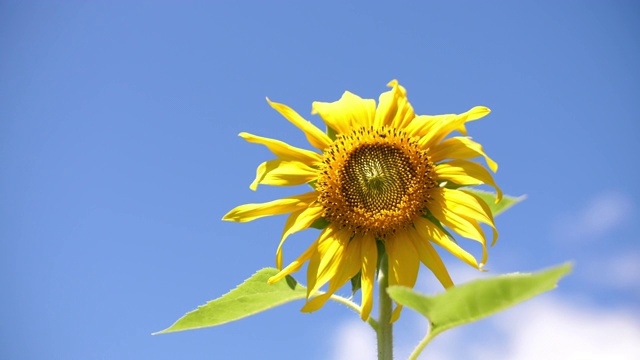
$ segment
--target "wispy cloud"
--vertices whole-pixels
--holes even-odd
[[[508,338],[504,343],[494,343],[491,348],[484,348],[482,359],[494,359],[498,358],[526,360],[543,359],[640,359],[640,317],[631,311],[615,311],[584,306],[571,301],[547,298],[546,299],[528,303],[507,315],[497,318],[496,325]]]
[[[595,259],[587,264],[585,264],[586,268],[585,276],[591,282],[606,288],[634,290],[640,294],[640,251],[633,251],[631,252],[619,253],[614,255]]]
[[[334,352],[332,358],[335,360],[365,360],[376,359],[377,355],[376,340],[375,334],[368,324],[358,319],[348,321],[340,324],[332,339]]]
[[[506,359],[531,360],[545,359],[592,360],[608,359],[617,360],[640,359],[640,317],[633,311],[617,311],[590,307],[564,299],[546,297],[529,302],[507,312],[473,325],[454,329],[438,338],[425,350],[424,358],[435,360],[469,359],[473,360]]]
[[[632,200],[627,196],[619,192],[609,191],[595,196],[589,200],[585,207],[572,214],[568,214],[559,218],[555,226],[555,234],[558,239],[569,241],[593,241],[601,239],[603,235],[621,225],[631,218],[634,210]]]

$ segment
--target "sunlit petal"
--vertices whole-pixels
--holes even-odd
[[[318,194],[315,191],[280,199],[264,203],[248,204],[241,205],[228,212],[222,219],[227,221],[246,222],[254,220],[263,217],[283,214],[301,210],[306,207],[312,202],[316,200]]]
[[[264,145],[281,160],[290,161],[297,161],[312,166],[318,164],[322,161],[322,155],[312,151],[291,146],[281,141],[250,134],[245,132],[243,132],[238,135],[250,143],[260,144]]]
[[[286,161],[277,159],[265,162],[259,165],[256,171],[256,177],[250,186],[254,192],[259,184],[279,186],[292,186],[306,184],[316,179],[318,175],[318,170],[311,167],[301,162],[295,161]]]
[[[292,212],[285,224],[281,240],[276,252],[276,265],[278,269],[282,269],[282,247],[286,239],[292,234],[308,228],[317,220],[321,217],[323,209],[319,206],[311,206],[298,211]]]
[[[471,159],[480,156],[484,157],[489,167],[493,172],[497,171],[498,167],[497,163],[487,156],[481,145],[466,137],[455,137],[444,140],[443,142],[433,146],[429,153],[431,160],[437,163],[447,159]]]
[[[494,187],[497,193],[496,203],[502,199],[502,191],[495,183],[491,173],[479,164],[464,160],[454,160],[436,165],[436,172],[440,180],[448,180],[458,185],[465,186],[481,185],[485,184]]]
[[[353,126],[361,126],[368,127],[372,125],[375,114],[376,107],[374,99],[363,99],[356,95],[348,91],[343,94],[340,100],[331,103],[323,102],[314,102],[312,105],[312,114],[319,114],[327,125],[339,134],[350,132]]]
[[[282,114],[286,118],[297,127],[304,132],[310,144],[320,150],[326,149],[332,142],[328,136],[314,125],[302,117],[296,112],[294,110],[283,104],[272,102],[267,98],[268,103],[276,110]]]

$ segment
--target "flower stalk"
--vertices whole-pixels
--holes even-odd
[[[388,272],[388,259],[386,253],[382,257],[380,264],[380,270],[378,275],[379,295],[379,313],[378,326],[376,330],[377,335],[378,357],[379,360],[393,360],[393,323],[391,322],[392,310],[392,301],[387,291],[389,285]]]

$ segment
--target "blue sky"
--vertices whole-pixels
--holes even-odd
[[[640,238],[638,173],[638,102],[640,98],[640,6],[632,1],[442,2],[365,3],[221,2],[63,2],[5,1],[0,4],[0,280],[3,295],[0,301],[0,359],[161,359],[260,358],[283,359],[367,359],[374,337],[351,311],[334,303],[313,314],[300,314],[298,302],[221,327],[150,337],[193,308],[228,291],[260,268],[274,266],[274,254],[285,218],[268,218],[246,224],[226,223],[219,219],[235,205],[300,193],[300,189],[260,187],[257,193],[248,188],[258,164],[271,157],[264,148],[246,143],[236,136],[241,130],[307,147],[301,133],[267,105],[265,96],[290,106],[317,124],[318,118],[310,115],[312,100],[336,101],[346,89],[366,98],[377,98],[391,79],[399,79],[418,114],[460,113],[476,105],[490,106],[493,114],[468,126],[471,134],[501,166],[495,178],[507,194],[528,195],[528,200],[496,220],[501,236],[489,257],[490,274],[536,270],[572,259],[576,270],[555,291],[486,321],[441,335],[426,352],[430,359],[587,359],[640,357]],[[403,359],[421,336],[425,323],[407,309],[397,325],[396,355]],[[285,262],[294,259],[318,234],[312,230],[290,238],[285,249]],[[478,276],[475,272],[444,255],[457,283]],[[441,290],[425,268],[417,288],[430,294]],[[464,246],[479,255],[473,242],[460,240]]]

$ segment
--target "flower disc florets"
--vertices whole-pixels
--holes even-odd
[[[318,198],[324,209],[323,216],[341,228],[347,228],[355,234],[371,234],[382,238],[411,224],[414,217],[424,211],[430,198],[429,190],[437,186],[434,176],[434,166],[427,155],[418,145],[418,138],[411,138],[402,131],[385,126],[377,129],[360,127],[345,135],[339,135],[330,148],[326,150],[317,184]]]

